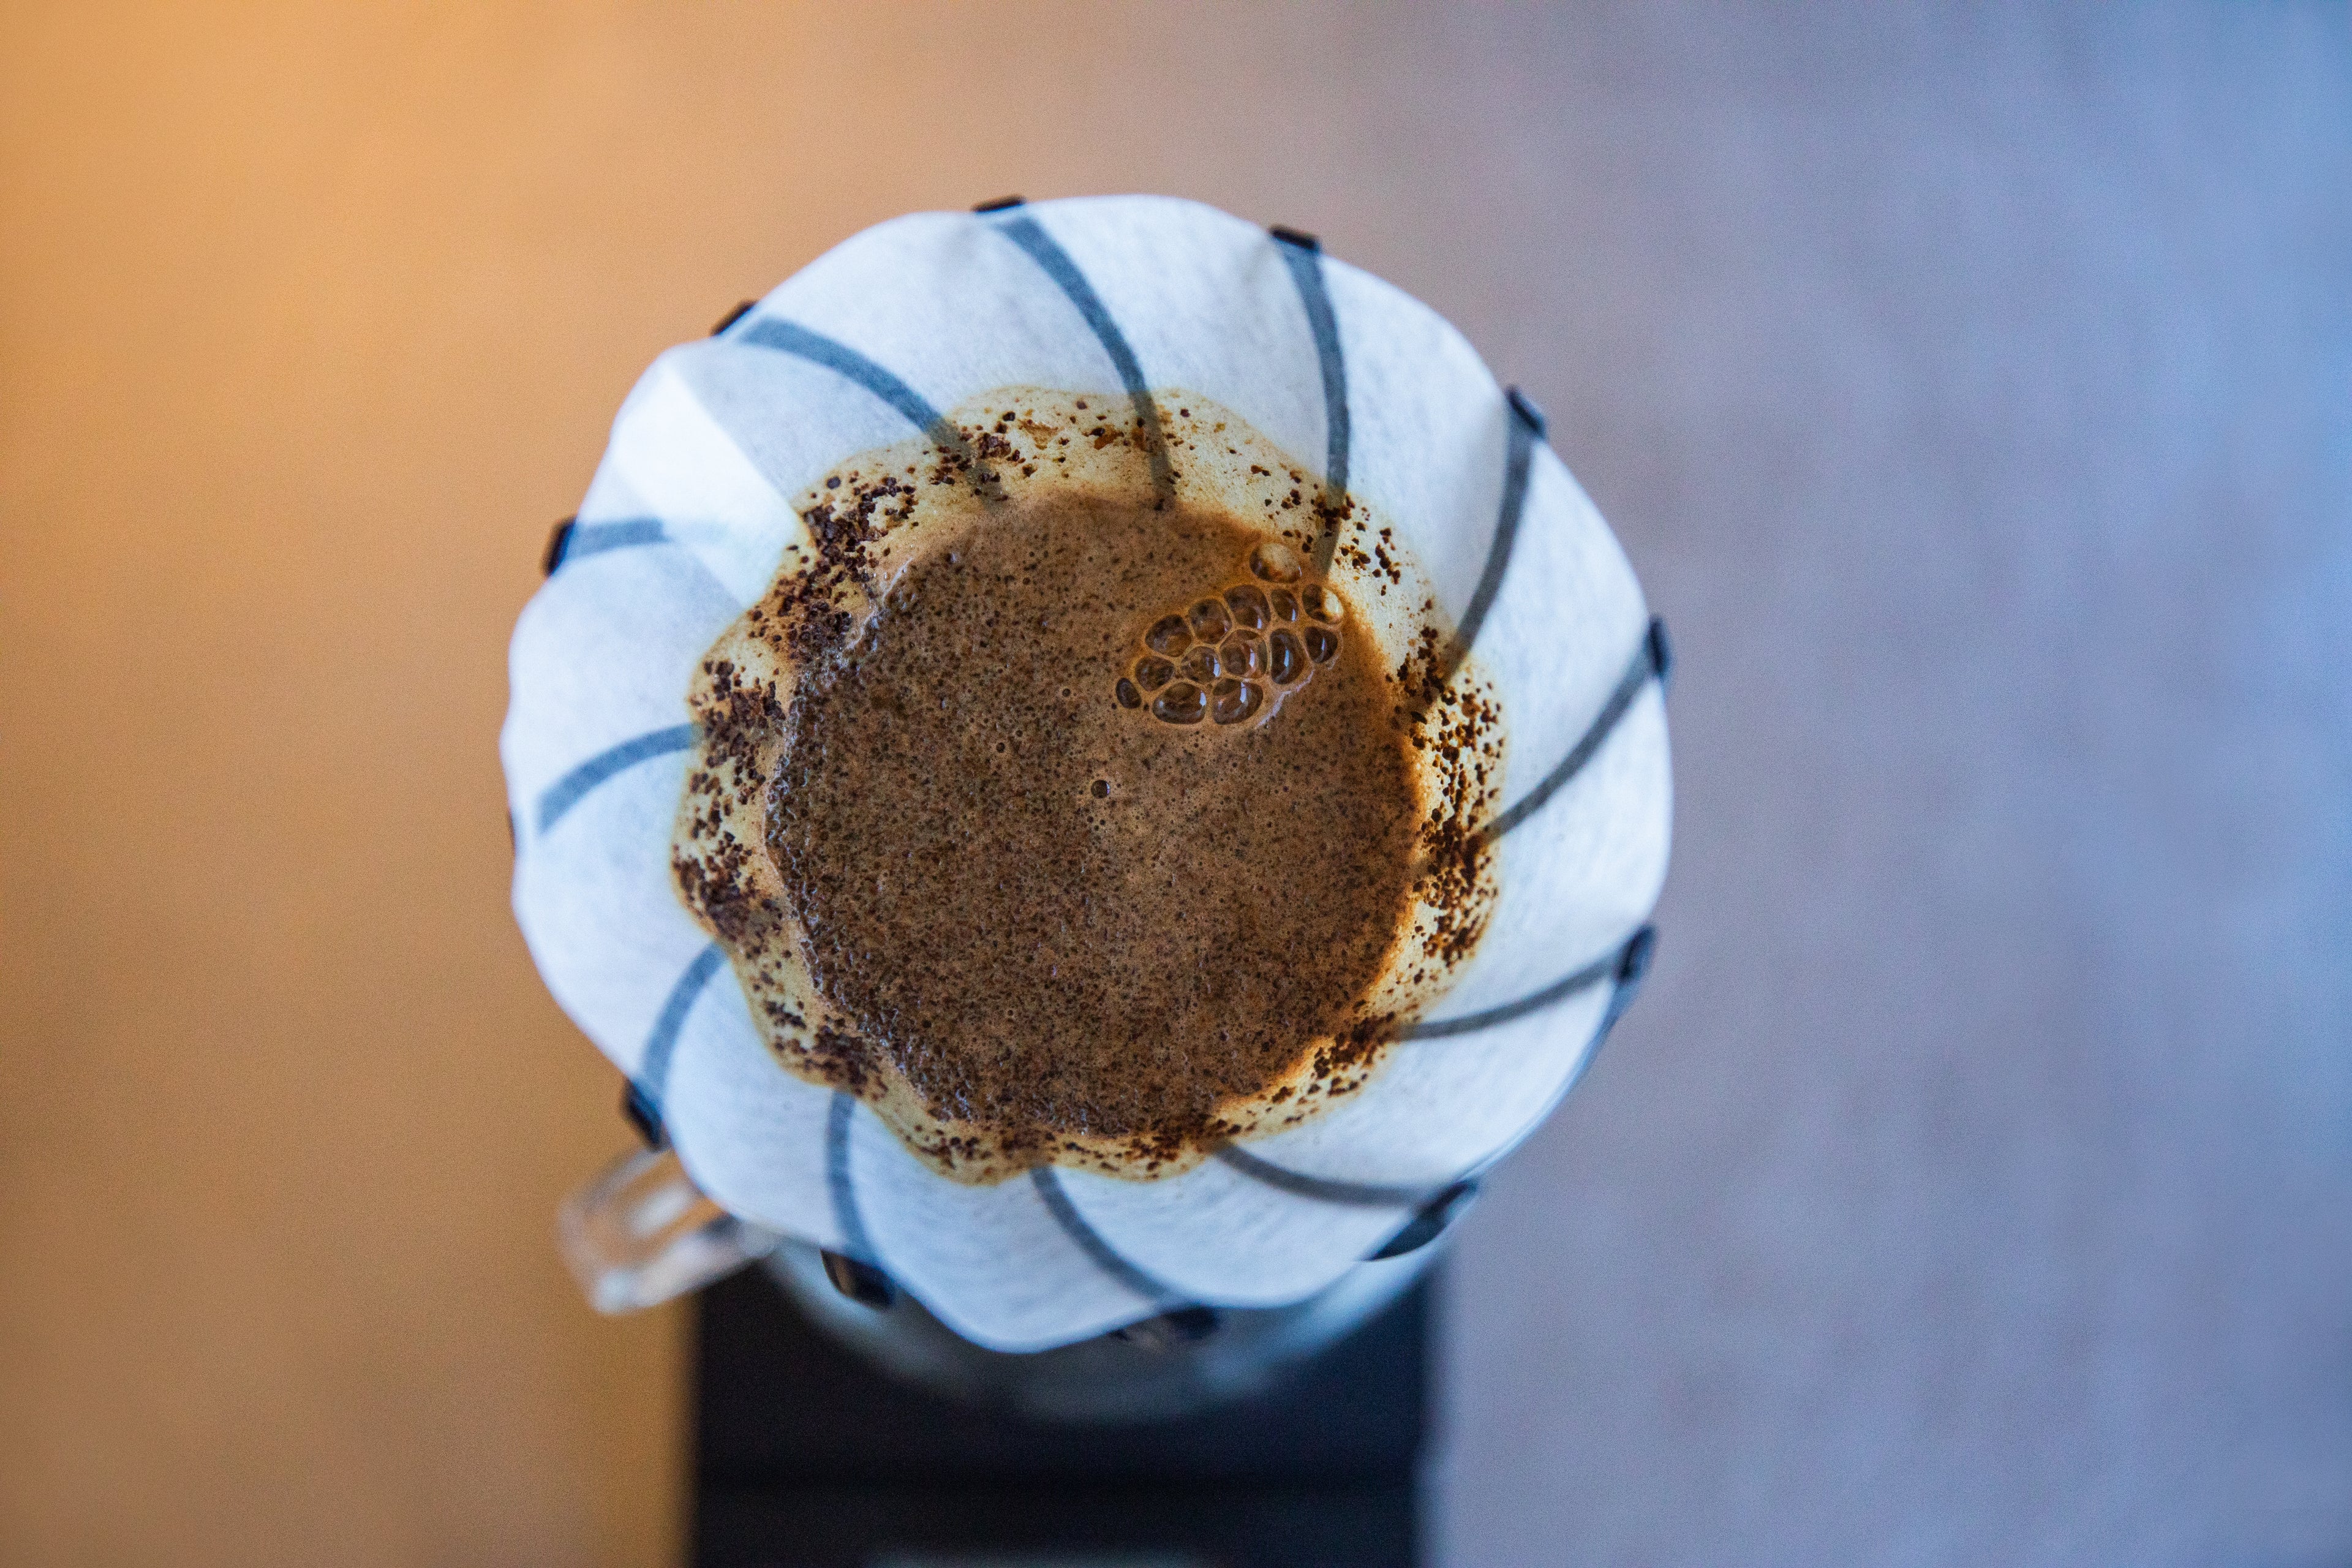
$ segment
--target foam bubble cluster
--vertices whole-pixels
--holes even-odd
[[[1208,697],[1201,687],[1190,681],[1179,681],[1168,687],[1154,700],[1151,710],[1154,717],[1170,724],[1187,725],[1199,724],[1208,709]]]
[[[1247,577],[1151,621],[1114,688],[1114,700],[1121,708],[1145,710],[1158,721],[1176,726],[1244,724],[1274,711],[1268,698],[1298,689],[1339,655],[1344,610],[1338,594],[1323,583],[1302,581],[1305,567],[1297,552],[1282,541],[1259,542],[1246,561]]]

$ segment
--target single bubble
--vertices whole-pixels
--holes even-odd
[[[1308,657],[1318,665],[1328,664],[1336,656],[1339,647],[1339,636],[1328,626],[1311,626],[1305,629],[1304,639]]]
[[[1175,677],[1175,667],[1168,659],[1150,655],[1145,655],[1138,659],[1133,669],[1133,677],[1137,684],[1146,692],[1156,691]]]
[[[1223,604],[1218,599],[1204,599],[1192,605],[1189,613],[1190,625],[1194,635],[1205,641],[1213,641],[1223,636],[1230,626],[1230,619]]]
[[[1268,610],[1265,595],[1253,584],[1244,584],[1226,590],[1223,598],[1236,626],[1248,631],[1262,630],[1267,623]]]
[[[1152,713],[1167,723],[1184,725],[1199,723],[1204,716],[1208,706],[1208,695],[1200,686],[1181,680],[1161,692],[1152,704]]]
[[[1256,683],[1227,679],[1219,682],[1212,703],[1213,716],[1218,724],[1228,725],[1241,722],[1255,715],[1263,702],[1263,690]]]
[[[1265,675],[1267,667],[1265,644],[1256,637],[1236,631],[1219,649],[1219,663],[1226,674],[1246,678]]]
[[[1097,799],[1108,798],[1109,792],[1109,785],[1106,780],[1097,779],[1092,783],[1091,793]]]
[[[1300,679],[1307,672],[1307,663],[1305,651],[1297,636],[1287,629],[1278,629],[1270,638],[1269,670],[1276,684],[1287,686]]]
[[[1172,655],[1182,650],[1192,639],[1183,616],[1177,615],[1170,615],[1154,623],[1145,635],[1144,641],[1152,651],[1165,655]]]
[[[1287,543],[1269,539],[1257,545],[1250,556],[1249,566],[1254,574],[1267,581],[1280,583],[1296,582],[1301,574],[1301,563],[1297,554]]]
[[[1328,624],[1336,624],[1342,619],[1344,611],[1336,593],[1318,584],[1309,584],[1299,590],[1299,597],[1306,613],[1315,620]]]
[[[1287,589],[1276,588],[1272,590],[1269,596],[1272,616],[1275,620],[1286,623],[1296,621],[1298,617],[1297,605],[1295,597]]]
[[[1140,707],[1142,700],[1141,694],[1131,680],[1122,678],[1117,681],[1115,688],[1115,699],[1119,706],[1130,709]]]
[[[1188,679],[1201,684],[1214,680],[1221,672],[1221,664],[1216,650],[1204,645],[1197,645],[1186,653],[1179,667],[1181,673]]]

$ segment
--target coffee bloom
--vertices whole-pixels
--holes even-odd
[[[517,842],[515,910],[555,999],[628,1079],[702,1191],[743,1220],[877,1265],[968,1339],[1007,1351],[1062,1345],[1181,1304],[1273,1306],[1323,1289],[1522,1141],[1574,1082],[1641,976],[1670,839],[1664,644],[1622,550],[1550,447],[1533,405],[1502,391],[1462,337],[1424,306],[1293,236],[1174,199],[1121,196],[905,217],[854,237],[704,341],[663,353],[624,403],[609,448],[511,644],[511,705],[500,742]],[[954,1181],[912,1152],[864,1101],[786,1069],[719,945],[679,899],[671,843],[698,736],[686,704],[706,653],[809,541],[796,500],[850,457],[925,437],[988,462],[948,414],[1008,387],[1056,389],[1121,412],[1160,485],[1189,482],[1161,431],[1164,403],[1190,395],[1231,411],[1287,457],[1307,505],[1362,506],[1429,587],[1440,678],[1475,683],[1503,720],[1501,781],[1466,829],[1490,893],[1444,992],[1399,1027],[1360,1081],[1298,1122],[1238,1139],[1153,1181],[1047,1163],[989,1184]],[[1312,674],[1312,644],[1256,646],[1221,622],[1244,682],[1266,661],[1265,691]],[[1130,676],[1166,689],[1156,644],[1138,642]],[[1383,567],[1344,548],[1328,567],[1339,585]],[[1221,614],[1273,619],[1251,587]]]

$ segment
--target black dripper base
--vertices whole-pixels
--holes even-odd
[[[1176,1418],[1112,1425],[1046,1423],[959,1401],[895,1379],[811,1322],[763,1269],[751,1268],[702,1292],[697,1309],[692,1563],[710,1568],[1406,1568],[1416,1560],[1416,1472],[1423,1441],[1430,1286],[1425,1279],[1352,1332],[1249,1395]]]

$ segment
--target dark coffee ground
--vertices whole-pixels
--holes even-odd
[[[1224,1100],[1264,1092],[1297,1064],[1311,1042],[1349,1029],[1411,911],[1419,805],[1394,684],[1364,634],[1327,637],[1296,687],[1259,679],[1244,721],[1159,717],[1123,686],[1156,622],[1240,581],[1259,536],[1220,510],[1178,505],[1163,510],[1066,494],[1013,507],[906,570],[865,635],[801,681],[768,802],[769,847],[820,992],[866,1048],[888,1056],[939,1117],[985,1126],[1006,1148],[1046,1148],[1058,1133],[1176,1142],[1198,1137]]]

